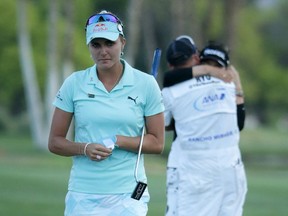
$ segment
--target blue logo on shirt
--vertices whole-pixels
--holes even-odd
[[[226,96],[225,93],[214,93],[216,94],[212,94],[203,96],[203,95],[198,98],[194,103],[194,107],[195,109],[200,111],[204,111],[208,110],[213,109],[214,106],[218,103],[224,100],[225,100]]]
[[[64,101],[63,100],[61,96],[61,92],[59,90],[58,93],[56,96],[56,98],[60,100],[60,101]]]

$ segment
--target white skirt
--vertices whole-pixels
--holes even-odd
[[[68,191],[65,201],[65,216],[146,216],[148,211],[148,203],[150,198],[148,193],[146,189],[142,197],[139,201],[131,198],[131,194],[119,194],[105,195],[80,193],[76,192]]]

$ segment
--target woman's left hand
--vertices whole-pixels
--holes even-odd
[[[100,144],[94,143],[90,143],[86,148],[86,156],[90,158],[91,160],[96,161],[100,161],[104,160],[109,157],[112,153],[112,149],[106,147]]]

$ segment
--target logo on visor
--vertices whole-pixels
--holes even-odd
[[[93,29],[93,32],[107,31],[108,29],[105,25],[104,23],[96,23]]]

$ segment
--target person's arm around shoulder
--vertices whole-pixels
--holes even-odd
[[[175,69],[171,71],[169,71],[164,74],[164,78],[163,87],[169,87],[187,80],[197,77],[205,75],[209,75],[213,77],[219,78],[225,82],[231,82],[233,78],[232,73],[230,70],[226,70],[225,68],[221,68],[208,65],[199,65],[188,68],[183,68]]]
[[[163,87],[169,87],[179,83],[193,78],[193,72],[191,67],[187,68],[180,68],[168,71],[165,73],[164,74],[163,83]]]
[[[224,81],[225,82],[231,82],[233,78],[233,75],[231,71],[226,69],[227,68],[222,67],[218,67],[207,65],[198,65],[193,67],[193,76],[196,77],[206,75],[211,75],[209,76],[215,77]]]
[[[246,112],[245,108],[244,93],[240,78],[238,71],[236,70],[234,66],[230,65],[232,66],[229,66],[228,70],[230,70],[233,76],[233,81],[235,85],[235,89],[237,109],[237,121],[239,130],[242,131],[244,127],[245,123]]]
[[[236,91],[236,102],[237,104],[241,104],[244,103],[244,93],[239,74],[235,67],[231,65],[230,67],[229,65],[229,71],[231,71],[233,77],[233,81],[235,85]]]

